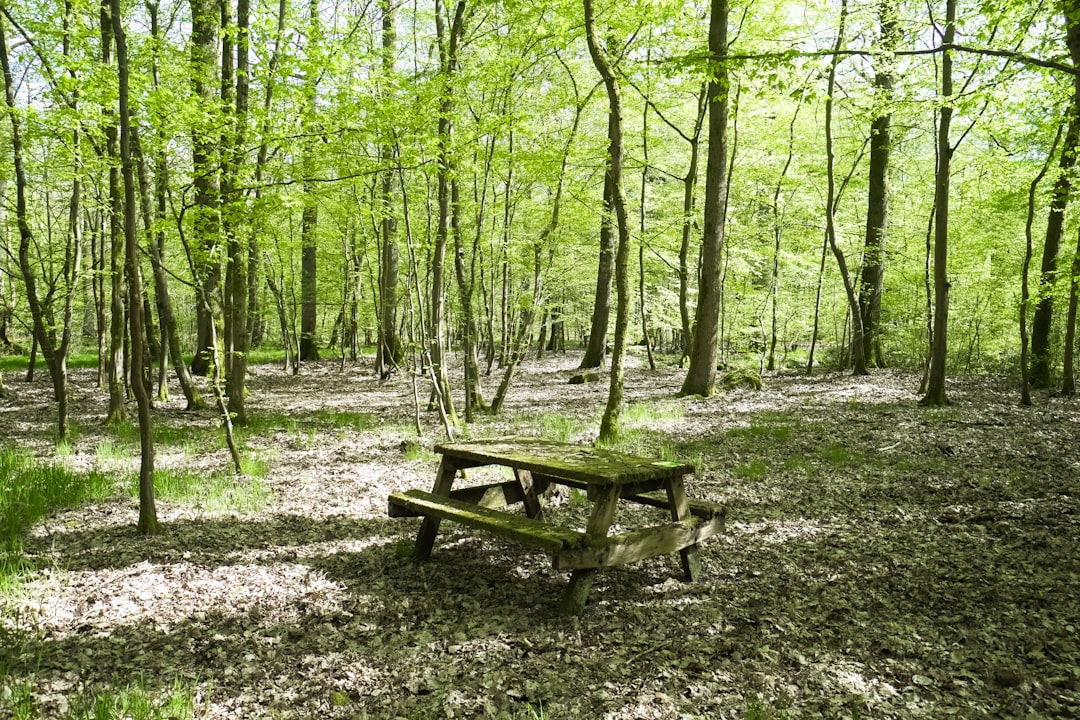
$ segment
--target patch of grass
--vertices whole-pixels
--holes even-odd
[[[645,426],[662,421],[682,419],[685,415],[685,410],[683,406],[673,401],[666,401],[658,403],[633,403],[624,408],[621,413],[620,420],[626,427]]]
[[[178,679],[162,696],[155,698],[146,688],[143,682],[139,681],[122,688],[102,688],[81,691],[72,698],[66,712],[58,717],[62,720],[185,720],[196,717],[195,689]],[[43,717],[28,686],[16,686],[11,689],[10,701],[13,717],[20,720]]]
[[[335,428],[350,428],[361,431],[375,429],[381,424],[378,417],[371,413],[353,411],[320,409],[313,413],[312,419],[318,422],[327,424]]]
[[[433,461],[438,460],[440,456],[430,448],[414,440],[409,440],[404,443],[404,456],[407,461]]]
[[[155,494],[161,499],[191,505],[210,512],[221,511],[254,512],[266,507],[271,498],[271,492],[256,476],[245,476],[237,477],[220,472],[205,474],[187,470],[157,469],[154,474]],[[138,497],[138,477],[134,475],[129,487],[132,497]]]
[[[269,434],[276,431],[287,431],[294,432],[299,430],[299,423],[296,416],[283,413],[254,413],[248,415],[248,423],[245,427],[236,427],[237,433],[246,436]]]
[[[7,355],[0,358],[0,371],[11,372],[25,372],[29,366],[29,355]],[[96,353],[69,354],[67,365],[69,369],[97,368],[98,358]],[[36,359],[35,370],[47,371],[47,367],[44,358],[39,354]]]
[[[18,550],[22,533],[34,523],[54,510],[73,507],[85,502],[103,499],[109,495],[114,486],[107,476],[100,473],[78,474],[61,465],[39,461],[27,452],[14,449],[0,450],[0,552]]]
[[[549,439],[564,442],[570,441],[585,430],[584,424],[578,419],[559,413],[545,412],[537,419],[533,416],[525,415],[523,421],[528,424],[530,420],[537,425],[542,436]]]
[[[821,456],[831,465],[835,468],[843,468],[860,462],[860,459],[851,451],[839,443],[831,443],[820,450]]]
[[[764,461],[755,458],[749,462],[738,466],[733,471],[736,476],[744,479],[756,481],[764,477],[768,471],[768,467]]]
[[[786,471],[791,472],[810,473],[813,469],[813,464],[803,457],[795,455],[785,457],[784,466]]]

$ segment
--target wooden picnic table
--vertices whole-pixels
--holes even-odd
[[[449,519],[548,552],[557,571],[573,571],[562,601],[562,611],[575,615],[583,610],[597,569],[678,552],[686,580],[696,579],[701,569],[697,543],[723,529],[724,508],[719,504],[687,498],[683,477],[695,471],[690,465],[535,438],[507,438],[436,445],[435,450],[442,455],[432,492],[412,490],[390,494],[388,510],[391,517],[423,516],[415,547],[415,558],[428,560],[442,519]],[[540,497],[553,483],[583,489],[593,506],[586,528],[580,532],[544,522]],[[620,500],[669,509],[672,521],[664,524],[609,536]],[[492,465],[512,468],[514,480],[454,488],[454,483],[463,469]],[[524,514],[506,508],[521,503]]]

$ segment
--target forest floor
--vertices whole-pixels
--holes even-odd
[[[194,494],[157,503],[164,532],[151,538],[136,536],[137,503],[126,490],[114,500],[52,515],[34,527],[24,546],[33,568],[0,603],[0,718],[13,716],[12,693],[21,687],[44,717],[63,717],[87,694],[138,682],[153,696],[189,687],[197,718],[459,718],[1027,718],[1080,717],[1080,401],[1041,395],[1026,409],[1011,384],[988,378],[958,378],[949,384],[951,407],[919,408],[912,374],[885,370],[863,379],[840,374],[767,376],[762,391],[734,390],[709,399],[675,397],[684,373],[669,363],[652,372],[634,354],[628,373],[622,449],[694,462],[689,494],[729,506],[727,531],[703,543],[704,577],[693,584],[679,581],[677,555],[601,571],[583,615],[569,619],[557,613],[566,578],[541,554],[444,522],[431,562],[419,565],[408,558],[418,521],[386,517],[386,497],[395,490],[431,487],[438,462],[430,447],[444,439],[436,414],[422,410],[417,438],[413,386],[401,378],[379,383],[368,365],[309,364],[296,378],[273,366],[252,367],[245,454],[262,464],[261,477],[245,479],[249,501],[217,508]],[[524,433],[583,443],[594,441],[608,385],[567,385],[579,358],[570,354],[524,366],[502,414],[468,427],[468,438]],[[137,450],[130,435],[101,427],[106,403],[88,371],[75,371],[72,408],[78,437],[56,460],[77,469],[104,468],[130,488]],[[190,479],[226,472],[229,462],[212,412],[186,413],[177,391],[170,403],[158,403],[158,467]],[[7,441],[52,458],[53,409],[44,372],[32,386],[7,378],[13,397],[0,403]],[[584,497],[572,493],[549,500],[549,519],[581,527],[587,510]],[[651,524],[650,509],[625,509],[624,524]]]

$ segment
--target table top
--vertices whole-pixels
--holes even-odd
[[[509,437],[435,445],[435,451],[449,457],[485,464],[495,464],[525,470],[550,477],[581,481],[596,485],[621,485],[681,477],[694,472],[694,467],[688,464],[630,455],[613,451],[531,437]]]

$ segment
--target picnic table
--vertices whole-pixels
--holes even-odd
[[[435,451],[442,455],[432,491],[410,490],[389,495],[388,513],[392,517],[423,516],[414,551],[417,560],[429,559],[442,519],[455,521],[515,542],[540,548],[550,555],[556,571],[573,571],[560,606],[567,615],[583,611],[597,569],[678,552],[686,580],[694,580],[702,570],[697,543],[723,529],[725,509],[717,503],[687,498],[683,477],[695,472],[691,465],[536,438],[508,438],[436,445]],[[584,531],[545,523],[540,497],[553,483],[583,490],[593,507]],[[609,536],[620,500],[668,509],[671,522]],[[460,487],[453,486],[461,471],[482,466],[504,466],[513,470],[513,480]],[[520,503],[524,512],[507,509]]]

